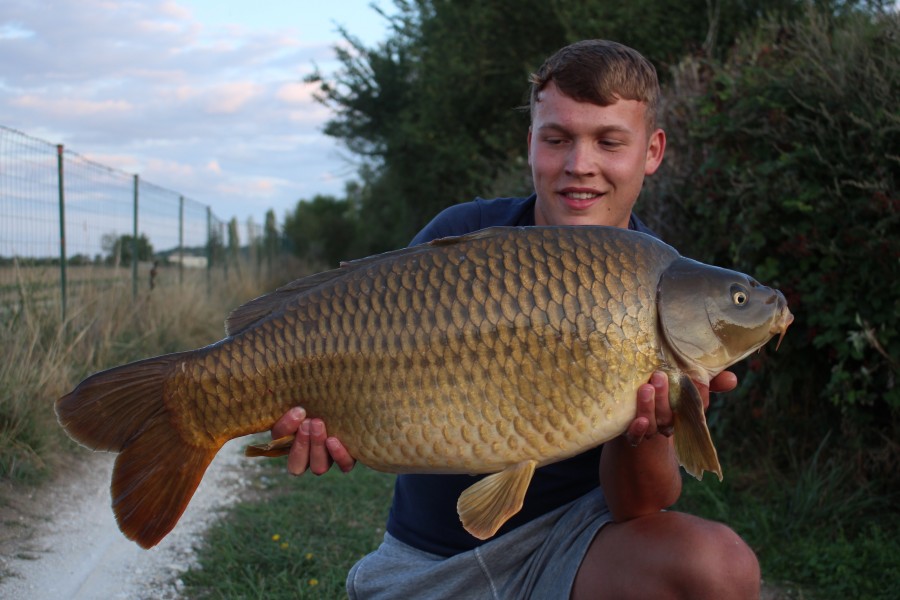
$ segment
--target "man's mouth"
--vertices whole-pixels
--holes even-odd
[[[600,194],[593,192],[570,192],[564,194],[571,199],[580,200],[590,200],[600,196]]]
[[[585,209],[592,205],[598,200],[602,198],[603,194],[594,190],[582,190],[563,189],[559,193],[568,205],[573,209]]]

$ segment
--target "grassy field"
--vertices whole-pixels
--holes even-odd
[[[22,308],[25,300],[33,311],[40,303],[49,306],[59,306],[61,278],[59,266],[49,265],[28,266],[14,265],[0,265],[0,315],[5,316]],[[69,265],[66,270],[67,291],[74,305],[79,304],[82,296],[87,296],[89,301],[95,295],[97,290],[121,285],[131,290],[133,272],[130,266],[82,265]],[[144,293],[149,287],[150,262],[139,263],[138,274],[139,290]],[[163,269],[161,278],[175,283],[179,277],[177,267],[170,266]],[[186,269],[185,279],[203,279],[206,273],[206,269]]]

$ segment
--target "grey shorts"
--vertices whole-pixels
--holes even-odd
[[[361,559],[347,575],[347,593],[352,600],[489,599],[500,600],[546,599],[568,599],[574,580],[587,550],[596,534],[611,518],[602,491],[598,489],[577,500],[516,529],[473,550],[447,558],[424,552],[403,543],[386,532],[383,542],[377,550]]]

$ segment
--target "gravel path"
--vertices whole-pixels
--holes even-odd
[[[194,545],[209,524],[215,520],[221,511],[242,496],[241,491],[250,485],[253,462],[242,458],[243,440],[234,440],[225,446],[210,466],[193,499],[175,529],[155,548],[144,550],[120,534],[110,507],[109,486],[114,454],[83,455],[84,459],[56,482],[24,493],[4,489],[3,532],[0,536],[0,598],[37,600],[66,598],[75,600],[152,599],[178,599],[181,585],[179,575],[195,562]]]

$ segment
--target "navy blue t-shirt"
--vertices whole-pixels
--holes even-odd
[[[456,505],[459,494],[483,476],[412,474],[397,476],[394,497],[387,524],[387,531],[400,541],[424,551],[446,557],[470,550],[486,542],[474,537],[464,530],[457,514]],[[526,494],[522,510],[505,523],[498,532],[498,536],[582,496],[598,486],[600,446],[572,458],[537,469]],[[415,236],[410,245],[416,245],[443,237],[461,235],[493,226],[535,226],[534,211],[536,195],[526,198],[500,198],[492,200],[478,199],[446,208]],[[652,231],[632,215],[628,228],[653,235]]]

